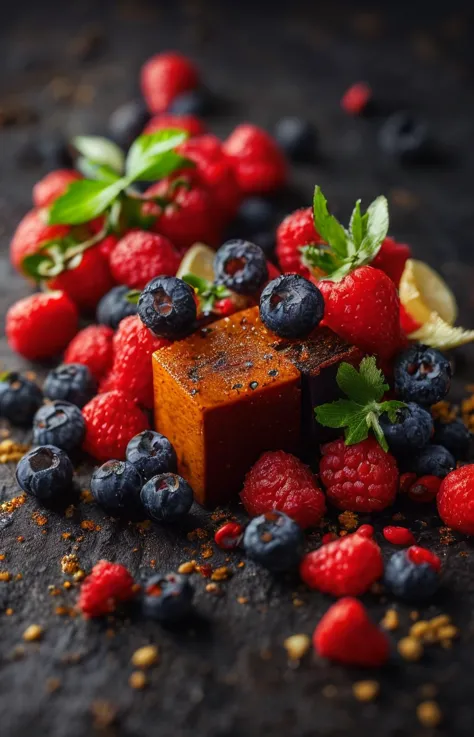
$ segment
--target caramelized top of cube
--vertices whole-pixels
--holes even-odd
[[[303,375],[315,377],[326,368],[342,361],[353,363],[362,359],[362,355],[358,348],[351,346],[330,329],[326,327],[318,327],[306,339],[290,340],[280,338],[267,330],[269,345],[293,364]]]

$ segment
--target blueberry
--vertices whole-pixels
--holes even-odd
[[[146,617],[165,623],[172,623],[186,618],[191,613],[194,590],[186,576],[175,573],[164,575],[157,574],[148,579],[144,586],[142,605],[143,612]]]
[[[433,442],[444,447],[453,455],[456,460],[468,460],[471,447],[471,433],[464,423],[459,418],[452,421],[447,423],[439,420],[435,421],[435,430]]]
[[[53,445],[66,451],[70,451],[81,446],[85,433],[85,423],[80,409],[71,403],[61,400],[57,400],[41,407],[34,416],[33,423],[33,442],[38,445]]]
[[[410,402],[406,407],[397,410],[397,417],[396,422],[392,423],[386,414],[382,415],[380,419],[380,424],[390,449],[395,455],[407,453],[411,452],[415,449],[420,449],[428,445],[433,433],[433,420],[431,414],[425,409],[414,403]]]
[[[251,295],[258,291],[268,279],[268,269],[265,255],[260,247],[248,241],[237,239],[227,241],[217,251],[214,261],[214,269],[216,282],[239,294],[246,295]]]
[[[311,159],[314,155],[317,142],[317,136],[316,129],[310,121],[293,116],[288,116],[279,120],[275,127],[275,138],[287,155],[294,160]]]
[[[397,395],[406,402],[415,402],[424,406],[430,406],[444,399],[449,390],[451,381],[452,371],[449,360],[436,349],[419,344],[411,347],[397,357],[394,367],[394,384]]]
[[[171,103],[168,109],[170,113],[178,115],[189,115],[202,116],[210,111],[212,100],[210,94],[206,89],[202,88],[183,93],[175,98]]]
[[[7,419],[14,425],[23,426],[27,426],[31,424],[33,417],[43,402],[43,395],[41,390],[35,383],[15,372],[7,372],[0,375],[0,417]]]
[[[111,115],[109,119],[108,126],[110,134],[117,143],[124,148],[128,148],[131,144],[142,132],[145,126],[150,119],[150,115],[144,102],[140,99],[136,99],[127,102],[119,106]]]
[[[401,599],[414,602],[418,601],[422,601],[431,597],[437,591],[439,584],[439,573],[428,563],[415,563],[410,560],[408,550],[402,550],[393,554],[386,564],[385,568],[384,581],[386,587],[391,594]]]
[[[175,277],[159,276],[150,281],[145,287],[140,296],[138,304],[138,313],[143,323],[157,336],[172,339],[176,339],[184,337],[194,330],[197,313],[195,298],[193,289],[183,281]]]
[[[130,289],[126,286],[116,286],[103,296],[98,305],[96,315],[97,323],[116,329],[123,318],[137,314],[137,304],[128,300],[126,296],[130,293]]]
[[[451,471],[455,468],[456,464],[455,458],[447,449],[440,445],[430,445],[422,449],[408,460],[409,466],[409,470],[415,473],[419,477],[427,475],[437,476],[439,478],[444,478]]]
[[[125,461],[109,460],[93,472],[91,479],[91,492],[95,500],[99,504],[111,514],[119,514],[125,512],[135,513],[140,505],[140,492],[143,481],[137,469],[130,463]]]
[[[404,161],[414,160],[425,152],[428,140],[428,135],[425,123],[417,119],[409,113],[405,112],[397,112],[387,118],[380,129],[378,139],[380,147],[385,153],[398,158]]]
[[[193,490],[185,480],[177,474],[171,473],[164,473],[153,477],[145,483],[141,491],[140,497],[144,508],[150,517],[154,520],[160,522],[173,522],[178,521],[184,517],[189,511],[193,502]]]
[[[139,472],[144,483],[154,476],[169,472],[175,473],[177,469],[177,458],[173,447],[168,439],[159,433],[150,430],[146,430],[132,438],[127,445],[126,454],[127,461],[135,466]]]
[[[262,515],[251,520],[244,533],[243,544],[247,556],[272,571],[285,571],[297,566],[301,557],[304,538],[301,528],[293,520],[283,513],[275,510]]]
[[[19,462],[16,469],[16,478],[22,490],[42,500],[52,500],[59,497],[71,488],[73,476],[73,466],[67,454],[59,448],[52,445],[46,445],[32,448]]]
[[[270,201],[262,197],[247,197],[241,204],[236,217],[236,232],[247,236],[253,236],[254,234],[269,230],[273,227],[277,216],[276,208]]]
[[[75,363],[70,364],[63,364],[52,370],[47,375],[43,388],[44,395],[49,399],[54,400],[64,400],[73,404],[81,408],[95,396],[97,389],[97,384],[86,365]]]
[[[280,276],[268,283],[261,295],[260,302],[260,317],[267,328],[279,336],[285,338],[303,338],[310,334],[323,318],[324,312],[324,297],[318,288],[304,277],[294,274]]]

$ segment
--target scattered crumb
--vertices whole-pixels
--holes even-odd
[[[311,646],[311,640],[309,636],[305,634],[295,634],[286,639],[283,644],[287,652],[289,658],[292,660],[298,661],[304,656]]]
[[[19,543],[23,543],[25,540],[24,536],[20,535],[17,538],[17,542]]]
[[[94,501],[94,497],[89,489],[86,489],[81,491],[80,495],[81,501],[82,501],[87,504],[91,503]]]
[[[148,682],[146,677],[143,671],[135,671],[130,674],[129,680],[129,684],[131,688],[138,690],[144,689]]]
[[[237,567],[241,569],[245,567],[245,561],[240,561],[237,565]]]
[[[115,706],[108,701],[100,699],[92,702],[90,709],[92,715],[94,727],[98,729],[105,729],[113,725],[117,718],[117,710]]]
[[[10,439],[6,439],[0,442],[0,464],[4,464],[12,462],[17,463],[29,449],[29,446],[17,443]]]
[[[338,515],[338,520],[341,527],[348,531],[356,529],[359,525],[358,517],[356,513],[351,511],[347,510]]]
[[[201,546],[201,550],[200,553],[202,558],[204,559],[208,559],[214,556],[214,551],[211,544],[207,542],[207,544]]]
[[[60,562],[62,572],[68,575],[72,575],[76,573],[80,568],[78,556],[75,554],[68,554],[63,556]]]
[[[9,514],[25,504],[26,500],[26,494],[22,494],[15,497],[4,502],[0,503],[0,514],[3,513]]]
[[[61,682],[59,678],[57,678],[51,677],[53,678],[48,678],[46,682],[46,689],[48,693],[53,693],[57,691],[61,688]]]
[[[68,506],[65,511],[65,517],[68,519],[72,518],[72,517],[74,514],[75,508],[72,504]]]
[[[305,603],[301,598],[297,597],[295,597],[292,602],[294,607],[298,608],[304,606],[304,602]]]
[[[0,581],[4,582],[8,582],[10,581],[12,577],[10,572],[6,571],[0,571]]]
[[[355,698],[359,701],[364,702],[368,702],[372,701],[378,697],[380,690],[380,685],[377,681],[373,680],[362,680],[364,681],[359,681],[353,684],[353,691]]]
[[[5,611],[6,616],[12,616],[14,612],[14,610],[10,607],[8,607]]]
[[[436,727],[442,722],[442,714],[437,702],[430,700],[419,703],[417,707],[416,712],[419,722],[426,727]]]
[[[40,527],[44,527],[48,522],[48,518],[43,514],[38,511],[35,511],[32,515],[32,520]]]
[[[135,651],[132,656],[131,662],[134,666],[139,668],[146,669],[150,667],[158,662],[158,648],[154,645],[148,645],[140,648]]]
[[[389,631],[395,631],[399,626],[399,619],[398,612],[394,609],[388,609],[385,613],[384,617],[381,621],[381,626],[385,629]]]
[[[85,519],[87,520],[82,520],[80,524],[81,529],[89,531],[99,531],[102,529],[100,525],[91,520]]]
[[[240,596],[238,597],[237,598],[237,602],[242,605],[244,605],[248,603],[249,601],[248,597],[244,596]]]
[[[223,581],[228,579],[232,576],[232,572],[226,565],[221,567],[217,568],[212,572],[211,577],[212,581]]]
[[[408,661],[418,661],[423,656],[424,650],[420,640],[414,637],[403,637],[398,643],[397,647],[398,651],[403,658]]]
[[[178,573],[181,574],[188,575],[194,573],[196,570],[196,562],[195,560],[191,560],[183,563],[178,567]]]
[[[216,595],[220,595],[223,593],[221,587],[219,587],[217,583],[208,583],[205,588],[205,592],[213,594]]]
[[[41,639],[44,633],[44,630],[42,626],[37,624],[32,624],[25,630],[22,636],[24,640],[28,642],[37,641]]]

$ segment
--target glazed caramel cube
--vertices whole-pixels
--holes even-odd
[[[178,471],[192,485],[198,502],[208,505],[220,504],[232,498],[241,490],[245,474],[263,451],[280,449],[295,453],[299,447],[301,423],[301,388],[300,370],[283,353],[270,346],[267,333],[258,317],[258,308],[251,308],[199,330],[189,337],[155,353],[153,357],[156,429],[170,439],[178,455]]]

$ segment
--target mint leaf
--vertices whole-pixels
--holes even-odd
[[[334,272],[337,268],[338,260],[336,256],[324,246],[318,246],[309,245],[300,248],[304,265],[311,269],[313,268],[318,269],[326,273]]]
[[[332,428],[341,428],[348,425],[350,420],[358,411],[351,400],[345,399],[340,399],[330,403],[324,404],[314,408],[314,410],[317,421],[324,426]]]
[[[231,293],[225,286],[216,284],[190,273],[183,276],[182,279],[194,289],[198,297],[201,311],[206,314],[212,312],[216,301],[229,297]]]
[[[111,184],[103,182],[87,180],[79,180],[71,183],[66,192],[53,203],[49,211],[49,224],[80,224],[93,219],[98,216],[111,204],[126,185],[126,180],[120,179]]]
[[[364,405],[374,400],[372,385],[366,381],[361,371],[360,373],[350,364],[344,362],[339,366],[336,378],[337,383],[340,389],[353,401],[359,404]]]
[[[358,248],[362,242],[366,234],[368,214],[361,215],[360,204],[361,200],[357,200],[351,216],[349,227],[349,231],[356,248]]]
[[[360,245],[360,258],[367,262],[371,261],[377,254],[385,237],[387,236],[389,223],[388,204],[387,199],[383,196],[378,196],[371,204],[367,210],[366,217],[367,215],[366,231]]]
[[[336,254],[342,258],[347,257],[349,252],[348,243],[349,240],[346,232],[343,227],[336,218],[329,213],[327,206],[327,201],[322,192],[319,186],[316,186],[313,201],[313,213],[315,228],[325,242],[333,249]]]
[[[83,157],[97,165],[106,167],[119,175],[123,173],[125,157],[121,148],[112,141],[104,137],[94,136],[78,136],[72,139],[72,145]]]
[[[141,294],[141,290],[129,290],[126,294],[125,296],[125,300],[130,303],[135,305],[138,304],[139,299]]]
[[[369,436],[369,426],[366,413],[362,410],[353,414],[350,422],[345,430],[345,441],[346,445],[353,445],[363,441]]]
[[[151,175],[157,170],[160,157],[170,152],[188,138],[187,132],[176,129],[164,129],[153,134],[140,136],[133,143],[128,153],[125,164],[126,177],[132,181],[158,178]],[[183,158],[173,152],[175,156],[163,158],[168,163],[162,167],[169,173],[174,170],[170,166],[177,168],[178,161]],[[166,174],[159,173],[158,177],[166,176]]]
[[[370,387],[372,392],[372,397],[375,401],[379,401],[385,392],[389,390],[389,386],[385,381],[383,373],[377,366],[375,357],[371,356],[372,357],[365,357],[361,362],[359,368],[361,377],[368,387]]]
[[[81,172],[86,179],[98,180],[110,183],[117,181],[119,177],[115,171],[105,165],[98,164],[84,157],[80,156],[75,163],[76,168]]]

